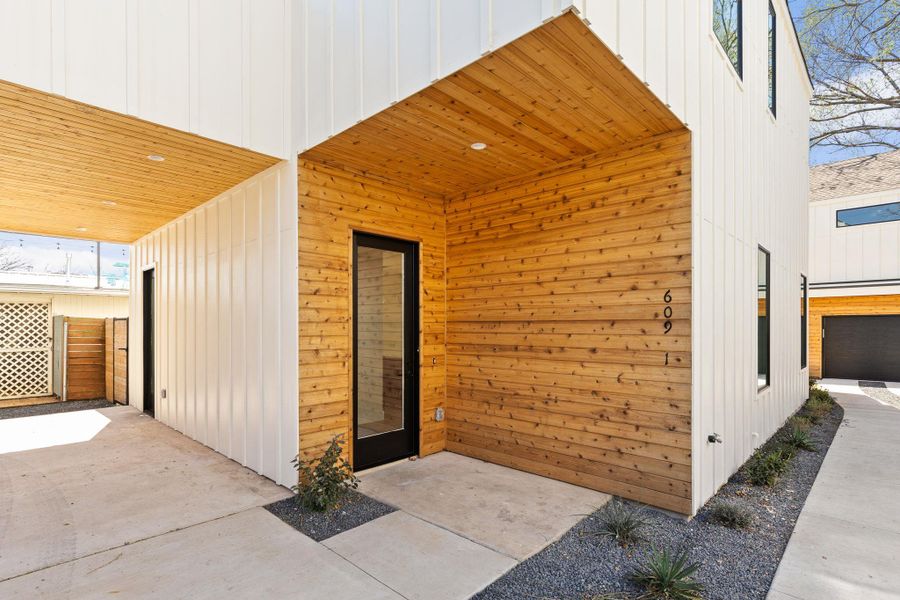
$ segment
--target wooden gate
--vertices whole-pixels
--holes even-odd
[[[48,396],[51,392],[51,366],[52,356],[51,315],[50,302],[0,302],[0,399]]]
[[[121,404],[128,404],[128,318],[107,318],[105,325],[105,332],[106,338],[105,343],[106,365],[105,381],[106,389],[106,398]]]

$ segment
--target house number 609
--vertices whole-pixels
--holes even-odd
[[[664,293],[663,299],[666,305],[664,308],[663,314],[666,320],[664,322],[664,334],[668,334],[672,329],[672,323],[671,318],[673,314],[673,310],[670,304],[672,300],[671,291],[670,289]],[[665,365],[669,365],[669,353],[665,352]]]

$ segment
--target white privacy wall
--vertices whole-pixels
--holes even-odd
[[[289,157],[290,103],[290,0],[0,0],[0,79],[12,82],[282,158]]]
[[[857,196],[816,201],[810,204],[810,283],[823,284],[846,282],[900,281],[900,221],[836,228],[836,212],[841,209],[863,207],[900,201],[900,188]],[[881,287],[881,293],[899,293],[896,287]],[[866,293],[879,293],[878,288],[871,288]],[[852,294],[844,289],[840,294]]]
[[[143,409],[142,304],[143,269],[156,268],[155,360],[156,418],[171,427],[283,485],[296,484],[296,473],[289,463],[298,450],[297,353],[297,208],[296,159],[278,163],[136,242],[132,247],[131,307],[129,363],[130,403]]]
[[[800,369],[800,274],[807,265],[807,130],[809,87],[784,0],[773,1],[778,17],[778,118],[768,115],[766,79],[767,3],[762,0],[744,1],[744,79],[737,77],[712,34],[712,0],[297,0],[294,27],[294,146],[301,152],[482,56],[573,6],[599,36],[643,82],[685,122],[693,135],[693,283],[694,505],[696,510],[805,398],[807,371]],[[757,243],[771,251],[772,274],[771,387],[759,394],[756,388],[756,261]],[[723,438],[723,444],[709,444],[705,438],[715,432]]]

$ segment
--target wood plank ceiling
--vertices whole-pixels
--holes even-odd
[[[0,80],[0,230],[130,243],[279,161],[275,158]],[[152,155],[165,157],[160,163],[147,158]]]
[[[451,195],[578,157],[615,149],[623,144],[684,128],[682,123],[637,80],[576,14],[569,12],[529,33],[442,80],[303,153],[305,159],[391,181],[399,181],[433,194]],[[480,152],[469,147],[477,141],[488,145]]]

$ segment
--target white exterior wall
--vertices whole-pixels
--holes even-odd
[[[0,0],[0,78],[83,102],[278,157],[288,157],[290,56],[289,45],[291,3],[287,0]]]
[[[836,213],[839,209],[863,207],[900,201],[900,188],[867,194],[812,202],[809,209],[810,263],[810,283],[829,285],[845,282],[856,282],[861,284],[839,288],[834,287],[811,290],[811,295],[826,296],[885,294],[900,294],[900,285],[880,285],[893,281],[900,284],[900,221],[836,228]],[[864,282],[880,284],[866,286]]]
[[[155,266],[156,308],[155,336],[156,418],[190,437],[284,485],[296,484],[296,473],[289,463],[298,451],[297,328],[297,206],[296,159],[277,164],[143,238],[132,246],[131,306],[129,367],[131,404],[143,408],[143,364],[141,339],[143,270]]]
[[[81,318],[121,318],[128,317],[129,299],[125,294],[112,295],[94,294],[85,294],[61,292],[43,292],[39,293],[31,291],[10,292],[0,289],[0,302],[40,302],[51,301],[51,316],[65,316]]]
[[[697,509],[798,406],[806,395],[807,370],[800,370],[800,274],[807,265],[807,131],[810,88],[784,1],[774,1],[778,15],[778,118],[770,117],[766,98],[767,2],[744,2],[744,79],[739,80],[712,33],[712,0],[382,0],[374,1],[296,0],[299,18],[295,25],[294,138],[297,151],[307,149],[465,65],[573,6],[617,55],[692,130],[694,175],[693,240],[694,272],[693,341],[694,505]],[[759,394],[756,388],[756,244],[762,244],[772,253],[771,387]],[[712,433],[721,434],[724,444],[709,444],[705,438]]]

